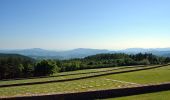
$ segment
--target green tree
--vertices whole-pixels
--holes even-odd
[[[165,63],[170,63],[170,58],[168,57],[167,56],[164,62]]]
[[[34,68],[35,67],[31,64],[27,64],[29,65],[24,66],[23,73],[24,73],[24,77],[29,77],[33,76]]]
[[[36,76],[47,76],[52,74],[56,72],[57,70],[57,66],[54,62],[45,60],[41,60],[43,61],[38,62],[35,67],[34,74]]]

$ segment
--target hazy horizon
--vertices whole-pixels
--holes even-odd
[[[170,6],[170,0],[1,0],[0,3],[0,47],[2,49],[18,49],[37,48],[41,48],[49,50],[68,50],[78,48],[88,48],[101,49],[116,50],[120,50],[128,48],[163,48],[170,47],[170,29],[169,31],[170,23],[170,12],[169,14]]]
[[[27,50],[31,49],[29,50],[34,49],[39,49],[53,51],[66,51],[80,49],[92,49],[96,50],[94,49],[99,50],[103,50],[116,51],[126,50],[131,49],[137,49],[135,50],[140,49],[150,50],[154,49],[170,49],[170,47],[158,48],[139,48],[135,47],[137,48],[130,48],[116,49],[109,49],[105,48],[107,49],[93,48],[77,48],[63,49],[50,49],[46,48],[48,49],[42,48],[9,48],[11,49],[7,48],[0,48],[0,50]],[[165,51],[166,50],[164,50],[164,51]]]

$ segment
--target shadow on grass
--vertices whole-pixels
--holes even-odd
[[[122,71],[116,72],[111,72],[100,74],[88,76],[86,76],[75,78],[69,79],[55,80],[49,81],[35,82],[26,83],[14,84],[0,85],[1,89],[3,87],[9,87],[18,86],[33,85],[40,84],[51,83],[60,82],[64,82],[78,80],[84,79],[97,77],[102,76],[114,74],[118,74],[132,72],[146,70],[158,68],[166,66],[169,66],[167,65],[160,65],[158,66],[150,67],[146,68],[134,69]]]

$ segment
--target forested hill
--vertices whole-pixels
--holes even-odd
[[[154,55],[150,53],[141,54],[143,53],[134,54],[130,55],[122,53],[117,53],[113,54],[99,54],[91,56],[86,57],[83,59],[87,62],[91,62],[89,64],[93,65],[97,65],[99,64],[103,65],[106,64],[110,65],[111,63],[111,66],[116,65],[114,66],[130,65],[138,65],[142,64],[140,65],[155,64],[161,64],[166,63],[170,61],[169,57],[162,57]]]
[[[33,58],[18,54],[6,54],[0,53],[0,60],[1,62],[0,63],[2,64],[2,60],[5,62],[11,63],[11,62],[15,64],[23,64],[21,63],[26,64],[34,63],[35,61]]]
[[[34,60],[31,58],[23,55],[17,54],[12,54],[0,53],[0,58],[6,58],[10,57],[19,58],[29,59]]]
[[[11,78],[23,76],[24,77],[30,76],[33,70],[33,67],[32,67],[35,62],[35,60],[29,57],[17,54],[4,54],[0,53],[0,79],[7,78]]]
[[[165,64],[169,62],[170,62],[170,58],[168,57],[164,57],[156,56],[152,54],[146,54],[148,53],[142,54],[142,53],[130,55],[122,53],[117,53],[113,54],[99,54],[86,57],[81,59],[77,59],[63,60],[61,61],[60,65],[57,65],[60,67],[60,71],[65,71],[78,70],[82,69],[97,68],[110,67],[121,66],[136,65],[140,65],[161,64]]]

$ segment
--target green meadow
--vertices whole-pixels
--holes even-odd
[[[141,68],[144,68],[141,66],[128,66],[124,67],[119,67],[107,68],[95,69],[91,69],[83,70],[73,71],[67,72],[57,73],[51,76],[47,77],[41,77],[26,79],[10,80],[8,80],[0,81],[0,85],[15,84],[28,83],[37,82],[52,81],[72,79],[77,78],[91,76],[103,74],[107,73],[116,72],[124,71],[129,70]],[[145,67],[149,67],[151,66],[147,66]]]
[[[148,68],[153,67],[155,66],[144,66],[146,67],[138,66],[127,66],[124,68],[120,67],[110,68],[95,69],[83,70],[79,71],[65,72],[53,75],[54,76],[44,78],[26,79],[16,80],[0,81],[0,85],[4,85],[29,83],[38,82],[60,80],[64,80],[78,78],[90,76],[101,75],[101,76],[94,77],[83,79],[79,79],[70,81],[46,83],[44,84],[28,85],[18,86],[4,87],[0,87],[0,98],[18,96],[38,95],[47,94],[52,94],[69,93],[73,93],[87,91],[101,90],[119,88],[127,87],[131,87],[140,85],[151,84],[166,82],[170,82],[170,77],[168,77],[170,72],[170,66],[166,66],[159,68],[145,70],[130,72],[115,74],[103,75],[101,74],[105,74],[113,72],[118,72],[130,70],[135,69]],[[123,100],[125,99],[121,99],[119,100]]]

